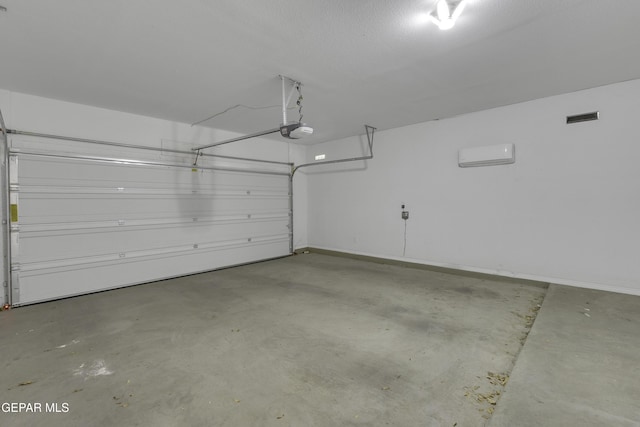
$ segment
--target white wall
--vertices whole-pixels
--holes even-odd
[[[470,270],[636,294],[640,294],[640,264],[638,260],[640,236],[640,127],[640,80],[627,82],[431,122],[377,132],[373,160],[307,170],[309,194],[309,245],[314,247]],[[457,151],[461,148],[498,144],[515,143],[517,162],[512,165],[462,169],[457,166]],[[363,154],[365,146],[361,137],[310,146],[307,158],[323,153],[330,159]],[[598,110],[601,115],[600,121],[565,125],[565,116]],[[402,202],[411,213],[407,225],[406,255],[402,256],[404,223],[400,216]]]
[[[239,135],[229,132],[147,117],[12,92],[0,89],[0,106],[8,128],[25,131],[104,140],[128,144],[189,150],[192,146],[228,139]],[[305,154],[305,147],[276,140],[257,138],[206,150],[210,153],[288,162],[303,161]],[[294,241],[296,247],[306,247],[306,213],[307,209],[305,176],[297,176],[294,189],[296,194],[294,205],[295,216]],[[62,150],[82,149],[84,153],[92,153],[108,156],[117,157],[120,149],[112,147],[60,143],[48,140],[39,140],[40,147],[49,144],[60,145]],[[144,155],[153,155],[164,161],[176,160],[175,156],[150,152]],[[255,164],[253,168],[270,169],[269,165]],[[4,292],[0,292],[0,303],[4,303]]]

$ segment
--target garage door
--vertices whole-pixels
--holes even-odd
[[[290,253],[290,203],[289,174],[284,172],[185,165],[41,153],[12,152],[10,159],[12,305],[21,305],[141,283],[286,255]]]

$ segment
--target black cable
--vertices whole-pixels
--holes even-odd
[[[404,240],[403,253],[403,257],[404,257],[406,252],[407,236],[407,220],[404,220],[405,224],[404,225]]]
[[[236,104],[220,112],[201,120],[191,124],[191,126],[194,126],[210,120],[216,117],[226,113],[234,109],[241,107],[253,110],[269,109],[270,108],[280,107],[280,105],[256,106],[250,106],[242,104]],[[295,107],[289,107],[290,109]]]
[[[300,84],[297,84],[296,86],[297,92],[298,90],[299,95],[298,99],[296,103],[298,105],[299,109],[299,123],[302,123],[303,115],[302,110],[303,108],[302,103],[303,97],[301,92],[301,88]]]

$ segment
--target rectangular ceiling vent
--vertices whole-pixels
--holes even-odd
[[[569,116],[566,117],[566,122],[567,124],[571,124],[588,121],[598,120],[599,118],[599,112],[595,111],[597,112],[593,112],[575,115]]]

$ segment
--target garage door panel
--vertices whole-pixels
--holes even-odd
[[[19,154],[17,160],[14,152],[11,188],[12,203],[17,204],[17,221],[12,222],[12,264],[14,305],[18,305],[134,284],[286,255],[290,252],[290,201],[288,172],[272,175],[259,171],[233,171],[171,166],[153,166],[67,158],[48,158],[41,155]]]
[[[250,245],[238,244],[234,247],[227,247],[210,250],[203,250],[198,253],[185,252],[181,253],[169,253],[162,256],[156,256],[88,263],[81,266],[47,268],[21,271],[13,277],[19,288],[16,294],[21,302],[17,305],[32,303],[92,292],[144,283],[234,265],[271,258],[276,254],[288,253],[289,242],[285,239]],[[78,282],[85,284],[81,289],[77,286]]]
[[[126,219],[134,215],[138,217],[196,217],[239,213],[250,215],[277,211],[288,212],[289,204],[288,199],[283,197],[273,198],[249,197],[240,198],[199,196],[198,195],[167,197],[145,196],[141,195],[101,196],[52,197],[49,195],[41,197],[37,195],[20,193],[20,222],[26,224],[37,224],[51,221],[60,222],[70,222],[81,221],[87,218],[110,218],[116,220]]]
[[[174,226],[138,227],[114,227],[99,229],[92,228],[79,230],[60,230],[56,231],[20,232],[20,263],[32,263],[60,259],[148,250],[189,245],[198,245],[239,239],[245,240],[268,236],[280,236],[288,234],[288,218],[282,218],[276,221],[244,221],[231,224],[199,223]]]
[[[191,168],[177,168],[169,166],[159,166],[140,164],[119,164],[111,162],[40,157],[33,156],[27,159],[21,156],[20,167],[21,182],[26,185],[34,185],[52,183],[59,187],[72,186],[96,186],[96,183],[118,187],[138,186],[146,188],[163,187],[175,187],[196,185],[209,186],[228,186],[234,188],[250,187],[255,188],[282,188],[286,185],[287,177],[283,175],[275,175],[263,174],[260,180],[255,179],[256,174],[251,172],[215,170],[195,167]],[[82,181],[78,181],[79,176],[83,177]]]
[[[105,194],[131,194],[154,195],[189,195],[195,193],[213,196],[243,196],[250,194],[254,196],[285,196],[289,193],[281,187],[258,185],[247,185],[237,186],[216,184],[212,185],[194,182],[170,185],[165,183],[149,182],[133,182],[125,183],[120,181],[111,183],[107,182],[92,182],[86,181],[81,183],[65,181],[61,182],[51,179],[44,184],[41,180],[30,184],[24,180],[20,181],[29,193],[49,193],[90,195]],[[285,180],[278,184],[287,184]]]
[[[213,216],[207,216],[211,212],[199,212],[200,215],[168,218],[156,213],[151,212],[143,214],[127,214],[126,219],[113,220],[113,215],[99,214],[84,215],[83,221],[69,221],[70,217],[66,218],[62,216],[54,218],[47,216],[46,222],[42,222],[42,218],[37,218],[41,221],[28,223],[21,221],[20,230],[27,232],[62,230],[98,229],[124,226],[131,227],[153,227],[158,225],[175,226],[193,225],[194,222],[205,224],[210,223],[231,224],[248,220],[261,221],[288,218],[288,210],[282,209],[278,211],[261,212],[256,214],[251,214],[235,212]],[[35,216],[30,218],[34,220]]]

